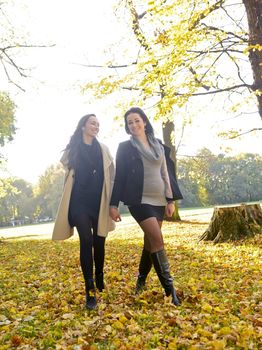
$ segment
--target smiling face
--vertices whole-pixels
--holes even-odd
[[[131,135],[138,137],[144,135],[145,135],[145,128],[146,124],[142,118],[138,113],[130,113],[126,119],[129,132],[130,130]]]
[[[82,129],[83,140],[86,141],[92,140],[95,136],[96,137],[99,131],[99,124],[98,119],[94,116],[90,116],[92,117],[89,117],[84,126]]]

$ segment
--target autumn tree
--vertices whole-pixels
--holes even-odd
[[[8,94],[3,92],[0,92],[0,146],[3,147],[7,141],[11,141],[12,140],[15,133],[15,105]]]
[[[13,6],[23,6],[23,4],[15,4],[9,1],[3,0],[0,4],[0,20],[1,24],[0,43],[0,75],[1,79],[5,80],[9,83],[15,86],[20,90],[25,91],[25,90],[21,83],[24,78],[29,78],[31,69],[30,67],[26,67],[21,59],[25,52],[31,49],[43,48],[55,46],[53,44],[49,45],[41,44],[34,44],[29,42],[28,35],[26,32],[24,27],[20,26],[16,26],[16,23],[13,11]]]
[[[16,30],[14,24],[11,19],[10,21],[9,14],[12,5],[6,1],[2,1],[0,4],[0,19],[1,23],[0,46],[0,74],[3,78],[7,79],[8,83],[16,85],[19,89],[24,90],[19,82],[20,78],[24,78],[28,76],[28,71],[18,63],[19,59],[19,55],[23,49],[30,46],[26,44],[25,38],[23,38],[21,30]]]
[[[92,89],[96,97],[100,97],[120,91],[127,91],[130,95],[125,95],[129,104],[141,105],[150,109],[153,117],[162,121],[164,142],[172,148],[172,154],[175,161],[179,141],[176,129],[178,116],[184,113],[183,126],[190,122],[190,117],[183,107],[188,106],[193,96],[194,102],[201,96],[214,96],[219,94],[230,95],[232,103],[231,107],[233,111],[242,111],[250,104],[255,105],[255,100],[260,94],[259,84],[251,82],[249,76],[250,64],[248,60],[248,54],[251,59],[254,52],[260,52],[260,44],[254,38],[251,43],[246,22],[245,6],[231,0],[196,1],[149,1],[145,4],[139,1],[127,0],[118,17],[125,18],[133,35],[124,39],[124,45],[115,49],[113,53],[114,58],[100,67],[107,68],[97,81],[85,85],[84,89]],[[241,106],[238,102],[238,95],[241,95]],[[98,65],[86,65],[93,68]]]
[[[185,105],[191,96],[212,95],[225,92],[229,93],[236,92],[247,98],[251,93],[254,97],[260,95],[261,73],[256,73],[255,83],[249,82],[248,71],[250,67],[247,56],[261,69],[260,61],[261,43],[260,27],[261,19],[261,7],[258,0],[245,3],[247,14],[253,12],[253,21],[249,19],[250,36],[247,29],[245,7],[238,2],[230,0],[196,1],[191,0],[186,2],[178,0],[172,2],[162,1],[149,1],[143,5],[138,1],[128,0],[122,14],[130,24],[133,35],[128,42],[125,38],[127,52],[123,57],[119,48],[115,49],[113,61],[103,66],[109,69],[100,80],[93,84],[87,84],[85,88],[96,88],[95,94],[99,97],[112,93],[121,89],[138,92],[135,96],[136,102],[145,104],[146,99],[156,99],[156,108],[155,117],[160,118],[165,122],[174,120],[174,107]],[[256,5],[256,12],[251,10]],[[127,61],[121,64],[120,60]],[[88,67],[97,67],[92,64]],[[255,31],[250,28],[257,27]]]
[[[33,189],[31,184],[26,181],[22,179],[9,177],[11,178],[0,178],[0,225],[7,225],[11,223],[16,221],[20,223],[27,223],[32,222],[33,217],[34,207]]]
[[[17,196],[16,205],[16,219],[20,220],[23,223],[32,223],[33,219],[33,215],[35,210],[35,202],[33,194],[33,188],[32,184],[24,180],[24,179],[23,179],[18,178],[14,179],[13,184],[19,193],[19,196]]]
[[[20,224],[31,223],[36,220],[55,217],[59,203],[64,180],[64,171],[61,165],[52,165],[46,169],[43,175],[41,175],[37,184],[33,187],[31,184],[24,180],[19,178],[0,178],[0,225],[7,225],[15,221],[19,222]]]
[[[244,5],[246,9],[249,31],[249,49],[248,47],[250,61],[253,73],[254,80],[252,89],[256,93],[258,104],[259,113],[262,119],[262,5],[260,0],[243,0]]]
[[[61,196],[61,192],[63,187],[64,177],[64,173],[63,169],[61,165],[52,165],[47,168],[43,175],[41,175],[37,184],[34,189],[34,193],[36,202],[36,214],[37,218],[41,218],[48,217],[54,218],[56,214]]]
[[[25,91],[20,82],[22,78],[29,78],[29,68],[20,63],[21,61],[21,56],[27,49],[40,48],[48,47],[45,45],[40,45],[28,44],[28,36],[24,34],[24,30],[15,26],[14,17],[11,16],[13,3],[3,0],[0,4],[0,20],[1,24],[0,43],[0,78],[2,82],[6,81],[8,85],[11,84],[20,90]],[[14,136],[16,128],[15,127],[15,105],[9,94],[3,91],[0,91],[0,147],[4,147],[5,143],[12,140]],[[2,157],[0,153],[0,163]]]
[[[184,194],[184,198],[180,205],[184,207],[226,205],[237,203],[250,202],[260,201],[262,197],[262,189],[260,185],[261,180],[262,158],[259,154],[241,153],[234,157],[223,154],[214,155],[210,150],[204,148],[198,152],[195,156],[180,158],[178,162],[179,183],[181,190]]]
[[[0,221],[2,224],[6,224],[10,222],[16,215],[16,200],[19,193],[18,189],[13,185],[13,179],[9,178],[10,179],[0,179],[0,202],[1,212]]]

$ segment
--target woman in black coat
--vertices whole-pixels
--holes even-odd
[[[171,217],[174,211],[174,205],[173,201],[182,198],[180,191],[177,184],[174,172],[174,164],[169,156],[170,150],[157,139],[154,136],[153,128],[143,110],[137,107],[133,107],[125,113],[125,128],[127,133],[131,135],[130,140],[120,143],[117,151],[116,160],[116,173],[113,190],[110,203],[110,216],[115,221],[120,221],[121,219],[118,209],[119,202],[121,201],[128,206],[130,212],[142,229],[144,233],[144,245],[139,266],[139,273],[136,285],[136,292],[139,293],[145,285],[146,278],[153,264],[158,276],[167,296],[172,296],[172,302],[176,305],[180,304],[173,286],[173,281],[170,275],[169,264],[164,248],[164,243],[161,228],[164,215]]]

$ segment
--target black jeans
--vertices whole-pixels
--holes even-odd
[[[105,237],[101,237],[97,235],[98,220],[91,217],[87,213],[83,213],[76,215],[73,219],[74,226],[76,226],[79,235],[80,243],[80,261],[81,267],[85,281],[86,282],[91,279],[93,279],[93,256],[94,254],[95,270],[95,274],[97,275],[103,272],[105,252]]]

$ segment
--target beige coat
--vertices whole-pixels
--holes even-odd
[[[98,222],[98,236],[106,237],[109,231],[115,230],[115,224],[112,220],[109,215],[109,205],[113,183],[114,177],[114,166],[112,157],[107,147],[103,144],[99,143],[101,148],[103,160],[104,174],[104,181],[102,191],[99,215]],[[72,169],[69,171],[67,167],[68,161],[68,152],[65,152],[61,158],[61,162],[66,169],[65,180],[62,196],[59,206],[55,222],[52,236],[52,240],[64,240],[70,238],[74,232],[73,228],[69,224],[68,217],[69,205],[74,178],[74,170]]]

